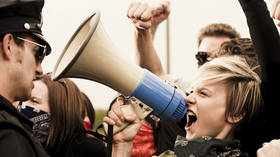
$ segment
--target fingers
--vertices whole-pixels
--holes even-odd
[[[107,113],[109,114],[103,118],[103,121],[107,123],[107,124],[121,126],[125,120],[125,119],[122,113],[120,112],[115,111],[117,110],[111,110]],[[124,118],[121,118],[122,117]]]
[[[279,10],[279,6],[280,0],[275,0],[270,11],[270,13],[272,18],[276,18],[277,12],[280,12],[276,10]]]
[[[273,4],[271,9],[270,12],[271,17],[274,18],[275,13],[277,6],[277,2],[276,0]]]
[[[280,139],[273,139],[275,140],[271,140],[270,142],[265,142],[263,143],[263,147],[274,145],[277,146],[277,144],[280,148]]]
[[[268,142],[265,142],[261,145],[264,146],[268,144]]]
[[[162,3],[163,9],[164,7],[165,14],[169,15],[170,13],[170,1],[165,1]]]
[[[134,25],[138,28],[145,30],[145,29],[149,29],[151,26],[151,21],[144,22],[140,20],[135,20],[137,19],[133,20]]]
[[[135,113],[134,112],[132,108],[131,110],[131,106],[129,106],[125,105],[125,98],[123,97],[118,97],[117,99],[112,106],[110,111],[108,113],[103,119],[103,121],[111,125],[115,125],[119,126],[123,125],[124,122],[127,121],[129,122],[138,121],[139,119]]]
[[[136,123],[140,122],[140,120],[136,114],[129,114],[125,116],[125,120],[129,122],[133,122]]]
[[[274,19],[279,20],[280,20],[280,3],[278,3],[275,9],[273,16]]]
[[[134,14],[137,9],[141,4],[141,2],[139,1],[135,1],[137,2],[132,2],[129,6],[128,8],[127,15],[128,18],[133,18],[131,19],[135,18],[134,15]]]
[[[123,124],[124,120],[121,119],[123,118],[119,118],[124,115],[120,112],[115,111],[117,110],[111,110],[108,112],[108,116],[107,114],[108,118],[109,118],[114,121],[117,126],[121,126]]]
[[[134,24],[137,28],[144,29],[148,29],[155,25],[155,27],[160,23],[167,18],[170,12],[170,7],[169,9],[170,3],[170,2],[166,0],[142,0],[140,1],[136,1],[132,2],[128,8],[127,15],[128,18],[131,19]]]
[[[148,4],[146,3],[142,3],[144,4],[139,5],[139,7],[135,10],[134,15],[131,16],[134,17],[136,19],[140,19],[145,20],[141,18],[143,17],[140,17],[145,13],[143,12],[147,12],[148,6]],[[151,19],[151,16],[150,17]]]
[[[145,5],[146,7],[145,11],[142,12],[141,16],[139,16],[139,19],[144,21],[151,20],[153,17],[158,16],[166,11],[165,10],[163,3],[160,3],[156,2],[158,3],[148,4],[146,3],[142,5]]]
[[[272,7],[270,11],[271,17],[277,20],[280,20],[280,0],[275,0]],[[279,21],[277,25],[280,26]]]
[[[273,141],[263,143],[263,147],[257,150],[257,156],[260,157],[279,157],[280,155],[280,140],[278,139],[274,139],[276,140],[271,140]]]
[[[111,110],[107,113],[109,114],[103,118],[103,121],[111,125],[114,125],[121,126],[125,120],[125,119],[124,115],[121,110],[121,106],[124,105],[124,98],[122,97],[118,97],[116,101],[112,106]]]
[[[106,116],[103,118],[103,122],[104,122],[110,125],[115,125],[116,124],[115,121]]]
[[[121,96],[117,98],[116,103],[115,101],[111,108],[111,110],[112,110],[117,113],[117,114],[122,121],[124,121],[124,117],[122,111],[121,110],[121,106],[125,104],[125,98]]]
[[[153,13],[153,9],[155,9],[156,8],[151,8],[151,6],[149,6],[147,2],[133,2],[129,7],[127,13],[127,17],[133,20],[134,19],[146,21],[151,19],[153,15],[151,14]]]

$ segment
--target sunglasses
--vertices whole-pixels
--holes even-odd
[[[46,55],[47,49],[46,51],[47,47],[46,45],[42,45],[38,43],[31,41],[27,39],[25,39],[21,37],[17,37],[17,39],[33,44],[39,47],[39,49],[36,53],[35,55],[36,61],[39,61],[37,62],[41,63]]]
[[[209,56],[207,52],[200,51],[195,55],[197,56],[195,56],[198,61],[199,66],[200,65],[202,65],[207,62],[208,62],[208,58]]]

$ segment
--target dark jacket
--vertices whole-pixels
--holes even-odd
[[[106,155],[106,148],[103,142],[100,140],[96,138],[90,136],[86,136],[86,134],[77,134],[68,142],[64,142],[66,143],[57,150],[55,150],[56,147],[47,150],[48,154],[52,157],[105,157]]]
[[[240,142],[239,140],[233,140],[217,139],[206,136],[203,136],[193,140],[188,141],[185,137],[179,136],[176,139],[174,151],[175,152],[168,150],[158,156],[159,157],[248,157],[248,154],[241,151]]]
[[[248,157],[248,154],[241,151],[240,146],[240,142],[237,140],[231,140],[217,139],[206,136],[203,136],[193,140],[189,141],[184,137],[178,136],[175,143],[175,154],[179,157]]]
[[[40,143],[33,135],[33,133],[31,129],[33,125],[34,124],[30,121],[23,115],[17,111],[9,101],[0,95],[0,151],[1,157],[47,157],[47,154],[43,148]]]

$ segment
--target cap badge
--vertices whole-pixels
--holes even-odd
[[[24,28],[28,30],[30,30],[30,24],[28,23],[24,23]]]

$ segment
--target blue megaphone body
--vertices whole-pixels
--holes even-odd
[[[153,74],[149,71],[145,69],[144,70],[144,74],[142,79],[136,88],[131,95],[142,101],[144,103],[153,109],[158,115],[160,117],[166,120],[173,122],[177,122],[181,120],[184,116],[187,110],[187,105],[182,95],[175,86],[173,86],[162,80]]]

